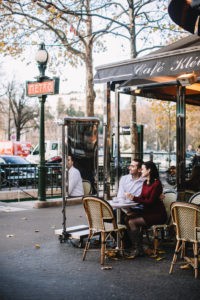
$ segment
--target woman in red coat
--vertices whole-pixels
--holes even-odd
[[[140,230],[140,228],[144,226],[148,226],[160,224],[164,224],[167,218],[167,214],[162,199],[161,201],[162,196],[161,195],[163,190],[161,182],[159,178],[159,174],[158,170],[156,166],[153,162],[149,161],[150,162],[144,162],[142,166],[142,177],[146,178],[143,184],[141,195],[139,197],[129,194],[128,197],[135,202],[143,204],[143,209],[139,215],[130,215],[127,220],[128,220],[129,233],[135,252],[135,256],[140,256],[144,254],[142,243],[142,236]]]

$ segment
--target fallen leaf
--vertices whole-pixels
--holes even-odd
[[[117,253],[114,249],[113,251],[111,250],[107,251],[106,250],[105,255],[108,257],[116,257]]]
[[[160,257],[156,258],[156,261],[159,261],[164,259],[166,257]]]
[[[191,268],[190,264],[183,264],[185,265],[181,265],[180,268],[181,269],[186,270]]]
[[[14,235],[12,234],[7,234],[6,236],[7,238],[14,237]]]
[[[126,255],[126,259],[134,259],[136,257],[133,255]]]
[[[159,250],[158,253],[161,254],[163,254],[167,252],[163,250]]]
[[[111,270],[112,268],[112,266],[104,266],[100,268],[102,269],[100,270]]]
[[[35,244],[35,248],[38,249],[40,248],[40,245],[39,244]]]
[[[154,255],[149,256],[152,258],[157,258],[159,256],[156,254]]]

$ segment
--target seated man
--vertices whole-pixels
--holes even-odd
[[[135,194],[133,195],[139,196],[141,193],[142,187],[144,180],[141,176],[141,168],[143,161],[140,159],[133,159],[129,167],[129,174],[127,175],[122,176],[119,183],[119,187],[117,195],[117,198],[121,199],[120,198],[125,200],[127,194]]]
[[[142,188],[144,180],[141,176],[141,169],[143,161],[140,159],[133,159],[129,167],[129,174],[127,175],[122,176],[119,183],[119,187],[117,195],[117,198],[126,200],[125,199],[127,194],[133,194],[139,196],[141,193]],[[135,212],[136,213],[140,211],[143,207],[142,203],[136,207],[130,208],[122,211],[124,211],[121,216],[122,217],[121,224],[125,223],[125,219],[127,215],[131,215]],[[125,244],[125,248],[129,248],[131,245],[131,243],[127,234],[128,233],[125,233],[124,240]]]
[[[82,179],[80,173],[78,169],[73,166],[74,165],[74,161],[73,156],[69,155],[67,160],[68,172],[68,192],[69,196],[78,197],[83,196],[84,194]]]

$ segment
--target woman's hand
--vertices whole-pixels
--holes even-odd
[[[134,195],[133,195],[130,193],[126,192],[125,194],[125,198],[132,201],[134,200]]]

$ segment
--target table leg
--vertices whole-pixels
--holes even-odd
[[[119,208],[117,208],[117,224],[120,224],[121,222],[121,209]],[[119,232],[117,232],[117,247],[119,250],[120,246],[120,239]]]

